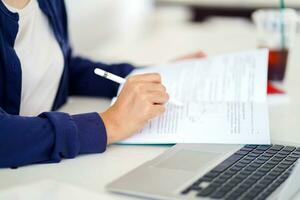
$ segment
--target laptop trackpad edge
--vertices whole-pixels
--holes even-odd
[[[182,149],[176,152],[175,152],[170,156],[163,159],[160,159],[160,161],[153,164],[152,167],[174,170],[181,170],[189,172],[195,172],[207,167],[208,164],[212,163],[222,155],[221,153],[213,152],[208,152],[193,150]]]

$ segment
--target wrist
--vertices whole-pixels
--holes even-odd
[[[101,117],[104,123],[106,129],[107,139],[107,144],[111,144],[119,140],[118,136],[119,126],[117,121],[115,117],[114,118],[110,110],[108,110],[100,114],[100,118]]]

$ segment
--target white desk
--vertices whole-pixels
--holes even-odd
[[[120,60],[126,58],[131,61],[141,64],[164,61],[182,54],[202,48],[211,55],[220,53],[247,49],[255,47],[255,42],[252,25],[246,23],[238,20],[220,22],[219,20],[200,25],[180,24],[164,25],[151,30],[135,43],[131,42],[122,42],[99,48],[90,54],[94,58],[100,55],[102,59],[109,60],[114,60],[110,55],[114,55]],[[15,170],[9,169],[0,169],[0,194],[7,189],[20,185],[25,185],[32,182],[46,179],[50,179],[70,184],[87,190],[98,195],[100,200],[135,199],[105,192],[105,185],[132,169],[145,162],[155,157],[167,149],[170,146],[123,146],[113,145],[108,148],[106,153],[101,154],[80,156],[75,159],[69,160],[64,160],[58,164],[50,164],[29,166],[20,168]],[[290,97],[290,103],[278,106],[270,107],[270,121],[272,140],[279,140],[280,139],[300,142],[300,92],[299,88],[300,82],[300,61],[299,57],[300,53],[299,49],[292,54],[288,68],[288,75],[286,83],[286,87]],[[61,110],[73,113],[104,110],[109,104],[109,100],[101,99],[96,99],[72,98],[69,103]],[[300,47],[300,38],[297,39],[298,47]]]
[[[236,8],[249,8],[270,7],[278,7],[279,5],[279,1],[277,0],[270,0],[266,1],[256,0],[157,0],[158,2],[165,3],[176,3],[186,5],[204,6],[209,7],[222,7],[227,8],[225,7]],[[285,2],[287,6],[292,7],[298,7],[299,9],[300,3],[300,2],[296,0],[286,0]]]

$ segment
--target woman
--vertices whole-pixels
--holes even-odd
[[[107,145],[128,137],[144,126],[146,122],[164,112],[164,105],[169,98],[165,88],[161,83],[161,77],[157,74],[144,74],[130,77],[122,90],[116,103],[103,113],[89,113],[73,115],[53,111],[65,103],[69,95],[78,95],[112,97],[116,95],[118,85],[110,81],[98,77],[93,74],[94,68],[97,67],[124,77],[133,70],[133,65],[123,64],[108,65],[73,56],[68,37],[66,8],[63,0],[0,0],[0,167],[15,167],[35,163],[59,162],[63,158],[72,158],[79,154],[96,153],[104,152]],[[201,53],[189,56],[186,58],[203,56]]]

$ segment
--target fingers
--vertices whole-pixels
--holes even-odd
[[[175,61],[184,60],[192,59],[203,58],[207,57],[207,56],[203,51],[199,51],[197,52],[183,56],[176,59],[175,60]]]
[[[127,84],[127,88],[131,91],[132,91],[134,95],[139,96],[143,99],[141,100],[146,100],[150,101],[154,103],[164,103],[165,100],[169,98],[167,93],[166,90],[165,86],[159,83],[138,82],[130,82]]]
[[[169,100],[169,96],[167,92],[166,93],[166,89],[162,84],[148,83],[144,83],[138,82],[140,83],[136,83],[134,89],[136,95],[140,97],[142,101],[150,102],[152,104],[164,104]]]
[[[207,56],[204,52],[200,51],[197,52],[193,54],[195,55],[192,55],[196,58],[200,58],[207,57]]]
[[[154,105],[152,108],[150,113],[149,114],[149,119],[152,119],[164,113],[166,109],[163,105]]]
[[[166,92],[166,87],[164,85],[156,83],[146,83],[148,84],[143,84],[142,89],[143,91],[148,92]]]
[[[165,92],[152,92],[148,94],[148,98],[147,99],[151,102],[149,103],[156,104],[163,104],[167,103],[169,99],[169,95]]]
[[[127,81],[130,82],[148,82],[157,83],[161,83],[161,78],[160,74],[156,73],[148,73],[146,74],[142,74],[136,75],[129,77]]]

